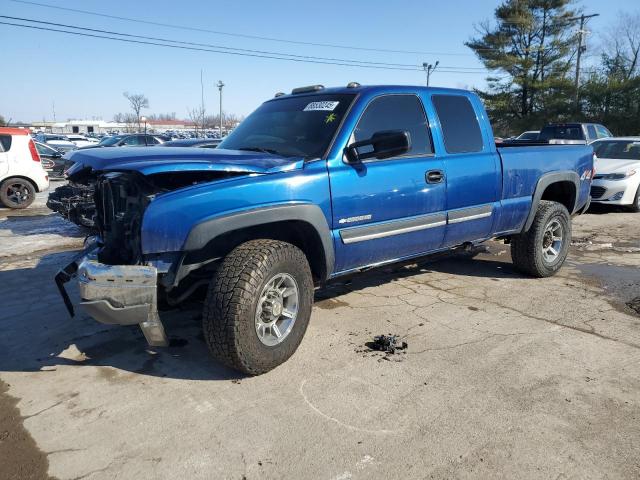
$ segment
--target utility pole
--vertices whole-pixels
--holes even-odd
[[[217,84],[217,86],[219,90],[219,113],[220,119],[219,117],[220,127],[220,138],[224,137],[223,136],[223,132],[222,101],[222,90],[225,85],[220,79]]]
[[[583,14],[578,17],[568,19],[568,21],[580,21],[580,26],[578,32],[578,47],[576,61],[576,70],[574,84],[575,93],[574,94],[575,111],[579,112],[579,95],[580,79],[581,57],[584,50],[586,50],[586,46],[584,46],[584,36],[588,33],[585,29],[586,20],[600,15],[598,14],[585,15]]]
[[[430,77],[431,75],[436,69],[439,64],[439,61],[436,61],[435,64],[430,64],[426,62],[423,63],[423,68],[426,74],[427,80],[427,81],[426,85],[429,86],[430,84]]]
[[[199,120],[203,123],[201,123],[201,128],[203,132],[204,130],[205,117],[204,96],[203,71],[202,68],[200,73],[201,91],[201,103],[200,116]],[[198,136],[197,128],[197,124],[196,127],[196,136]]]

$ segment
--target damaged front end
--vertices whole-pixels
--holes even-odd
[[[56,282],[71,315],[75,313],[64,285],[77,275],[82,308],[98,322],[113,325],[139,325],[151,346],[167,346],[167,338],[158,313],[158,298],[166,298],[163,276],[168,274],[172,264],[143,256],[141,236],[143,217],[146,209],[157,195],[203,182],[209,182],[240,174],[236,172],[173,172],[146,176],[136,171],[116,171],[96,175],[92,198],[95,209],[93,224],[97,234],[95,238],[76,259],[60,271],[56,277]]]
[[[69,183],[58,187],[50,193],[46,204],[49,209],[61,215],[67,220],[80,226],[92,229],[95,227],[95,217],[96,213],[94,200],[94,196],[96,175],[89,172],[83,172],[83,175],[77,175],[69,179]]]

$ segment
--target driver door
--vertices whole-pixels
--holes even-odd
[[[375,97],[369,102],[352,132],[349,144],[372,138],[375,133],[383,131],[407,131],[410,137],[410,150],[402,155],[382,160],[371,158],[358,163],[349,163],[345,160],[329,165],[332,201],[334,239],[336,244],[336,273],[373,264],[415,255],[439,248],[443,242],[446,223],[444,162],[434,157],[432,141],[424,108],[421,99],[413,94],[391,94]]]

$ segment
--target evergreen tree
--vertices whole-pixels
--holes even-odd
[[[506,0],[495,9],[495,25],[487,21],[478,27],[480,36],[469,41],[465,44],[474,51],[485,67],[495,73],[488,78],[488,90],[478,92],[484,100],[498,135],[515,134],[522,129],[539,128],[551,117],[557,119],[570,110],[572,83],[570,73],[575,44],[573,22],[568,20],[576,14],[571,8],[572,0]]]

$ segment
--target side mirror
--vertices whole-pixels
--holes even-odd
[[[370,139],[352,143],[346,149],[346,157],[350,163],[358,163],[368,158],[385,159],[401,155],[408,152],[411,146],[410,135],[408,131],[398,131],[381,131],[374,133]]]

